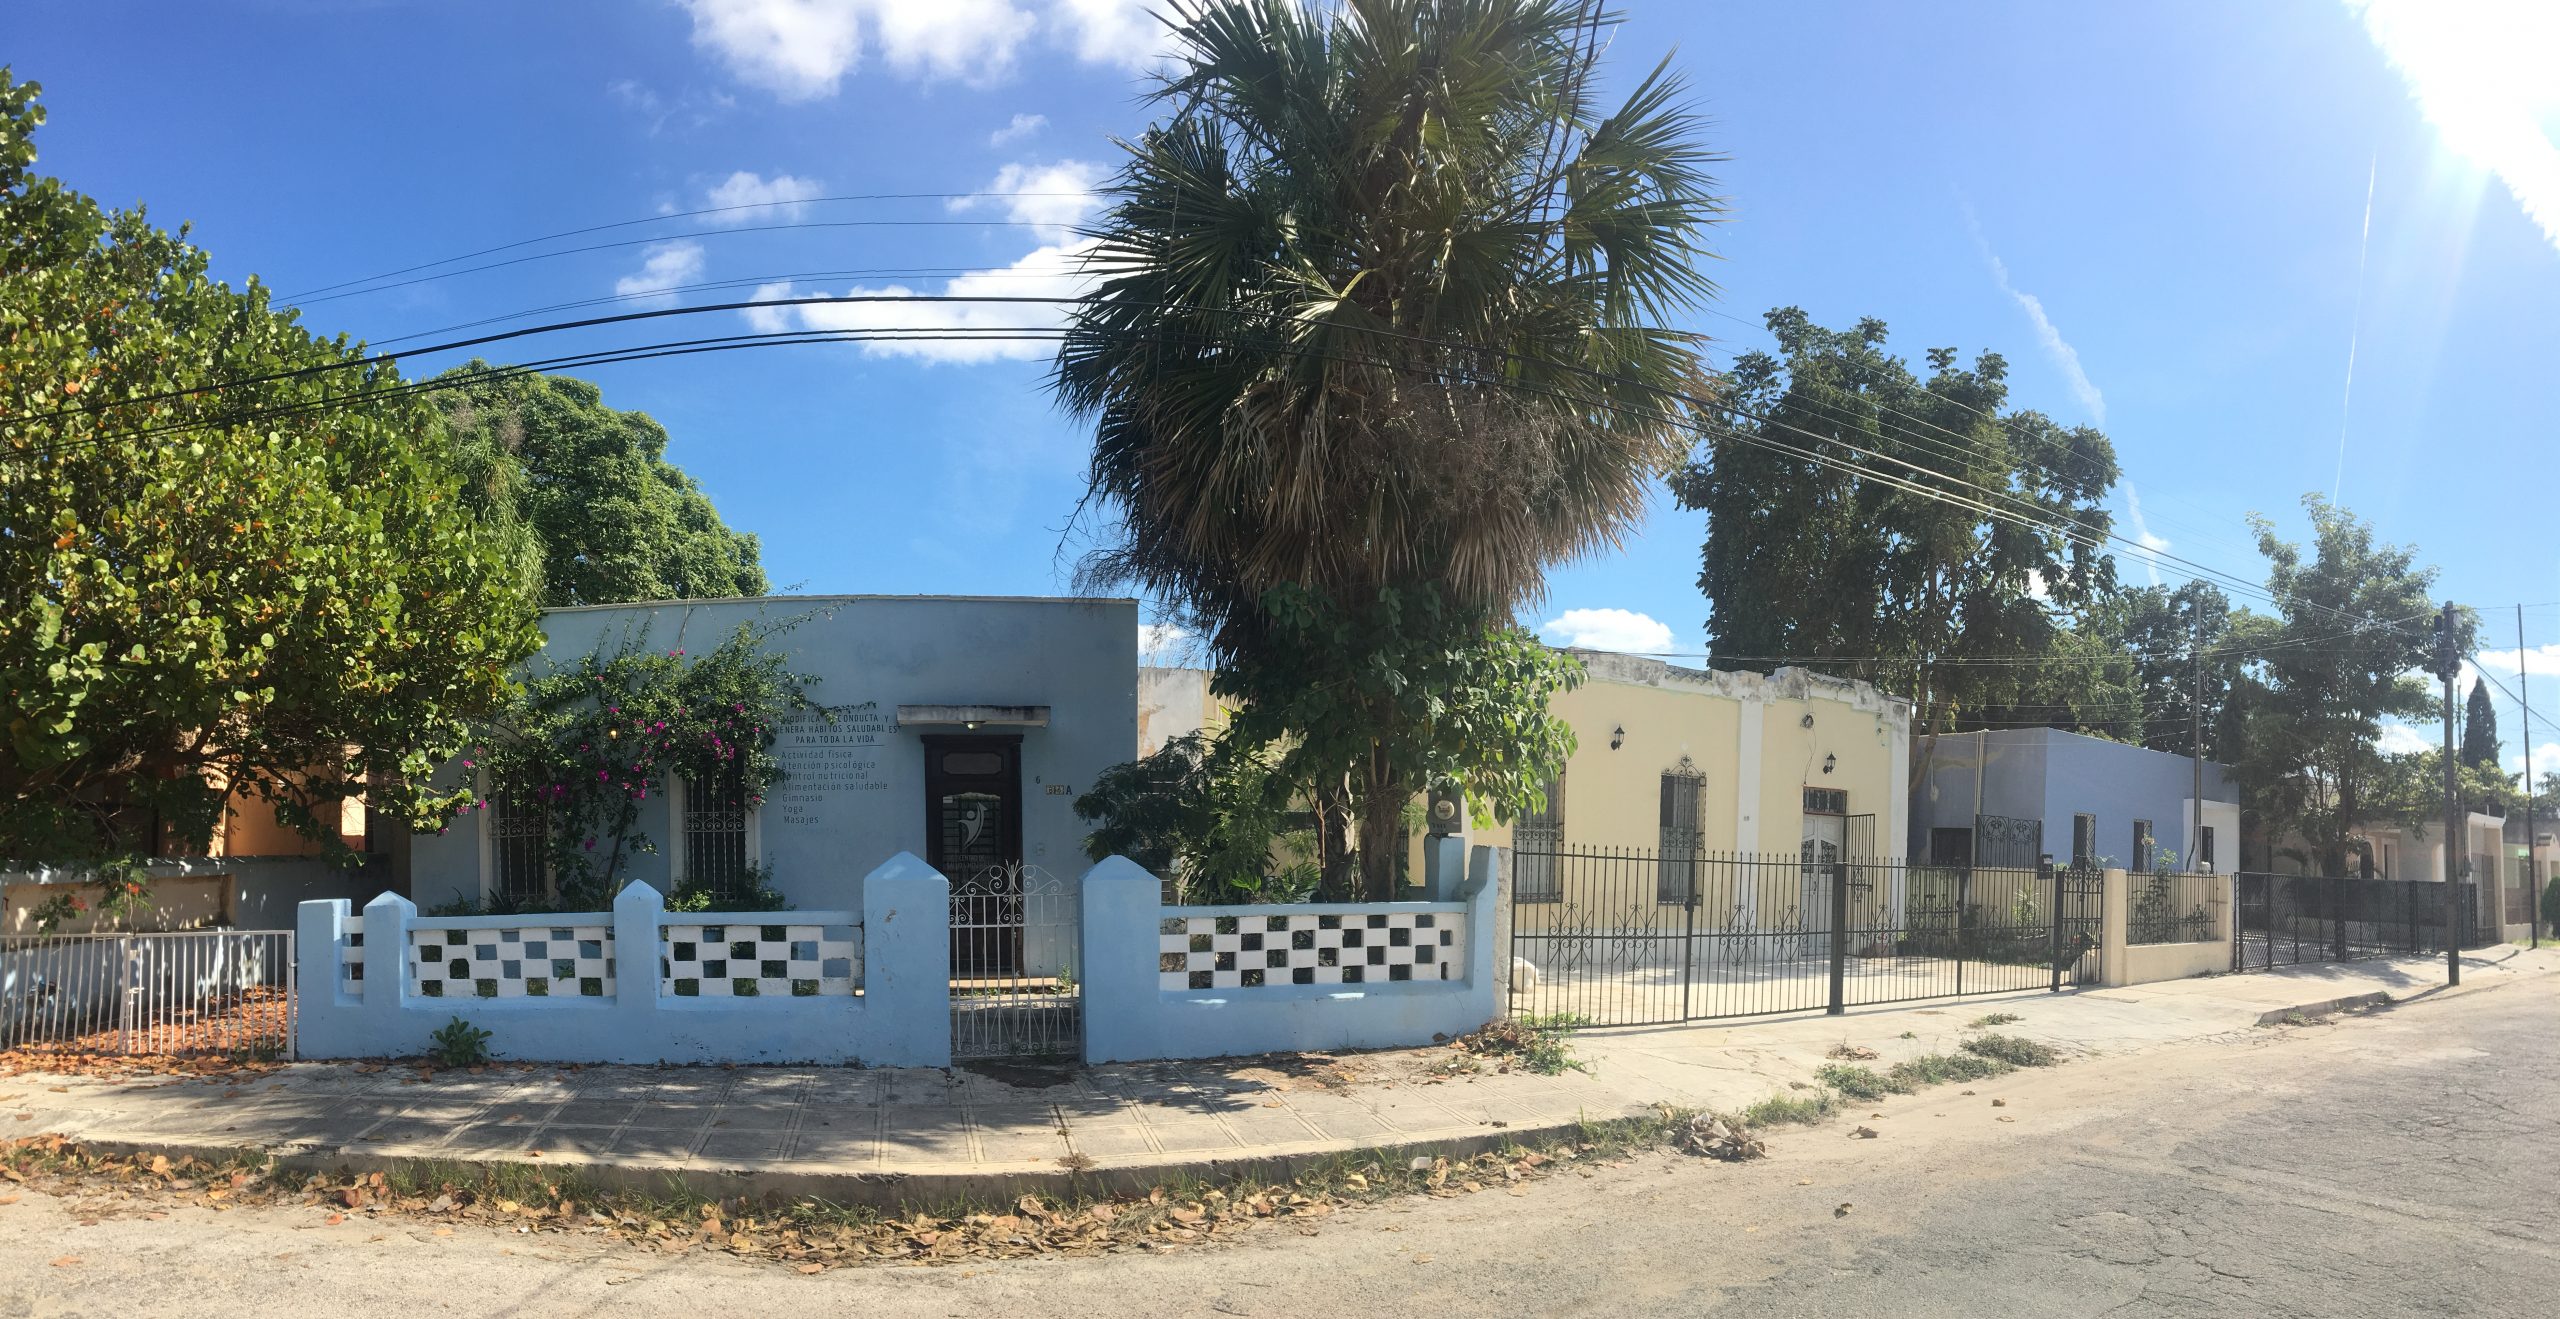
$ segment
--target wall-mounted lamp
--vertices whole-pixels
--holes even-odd
[[[1802,728],[1809,729],[1813,728],[1815,723],[1814,716],[1810,712],[1803,714],[1800,720],[1800,725]]]
[[[1822,773],[1826,775],[1833,773],[1836,767],[1836,754],[1826,754],[1822,766]]]
[[[978,721],[965,721],[963,725],[964,729],[968,731],[976,731],[979,726]]]
[[[1615,726],[1611,732],[1609,745],[1612,750],[1619,749],[1623,744],[1625,733],[1623,726]]]

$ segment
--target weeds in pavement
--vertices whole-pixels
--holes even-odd
[[[490,1061],[489,1043],[493,1033],[456,1016],[446,1025],[431,1033],[431,1043],[427,1056],[435,1066],[447,1069],[460,1069],[484,1065]]]
[[[2059,1053],[2047,1045],[2017,1036],[1989,1034],[1964,1041],[1960,1047],[1969,1053],[2019,1067],[2040,1067],[2052,1065],[2060,1061]]]
[[[1547,1014],[1529,1014],[1491,1022],[1481,1030],[1453,1041],[1454,1047],[1469,1054],[1500,1060],[1496,1070],[1507,1071],[1517,1068],[1538,1075],[1558,1075],[1567,1070],[1588,1071],[1587,1065],[1572,1057],[1567,1040],[1572,1033],[1591,1024],[1588,1018],[1577,1013],[1562,1012]]]
[[[2006,1073],[2014,1069],[2008,1064],[1995,1059],[1968,1054],[1932,1054],[1897,1063],[1888,1071],[1888,1080],[1901,1086],[1906,1093],[1927,1085],[1972,1081]]]
[[[1773,1095],[1744,1109],[1740,1115],[1743,1125],[1754,1128],[1766,1128],[1787,1125],[1812,1125],[1827,1119],[1837,1110],[1837,1103],[1829,1092],[1816,1090],[1801,1096],[1782,1094]]]
[[[1994,1012],[1975,1019],[1969,1024],[1969,1028],[1983,1028],[2020,1022],[2024,1019],[2017,1014],[2005,1012]]]
[[[1907,1093],[1907,1088],[1896,1084],[1887,1076],[1865,1066],[1837,1064],[1827,1064],[1817,1069],[1816,1075],[1822,1083],[1846,1098],[1862,1102],[1871,1102],[1896,1093]]]

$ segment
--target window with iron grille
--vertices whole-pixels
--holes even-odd
[[[2215,873],[2216,861],[2216,835],[2214,826],[2203,826],[2200,831],[2200,838],[2196,869],[2203,873]]]
[[[1848,795],[1846,790],[1805,787],[1803,791],[1802,811],[1813,814],[1842,815],[1848,814]]]
[[[1703,821],[1706,778],[1685,756],[1675,768],[1662,774],[1660,786],[1658,902],[1686,904],[1696,898],[1700,853],[1703,847]]]
[[[2153,870],[2154,842],[2150,821],[2137,819],[2133,825],[2133,832],[2130,870],[2137,872],[2147,872]]]
[[[1516,901],[1551,902],[1562,899],[1557,852],[1563,845],[1565,800],[1562,774],[1546,783],[1543,806],[1520,816],[1514,826],[1514,893]]]
[[[504,790],[491,793],[483,819],[487,834],[490,873],[488,887],[493,896],[518,901],[551,897],[552,889],[548,866],[549,810],[525,792]]]
[[[2072,861],[2073,866],[2084,867],[2094,864],[2095,859],[2095,842],[2096,822],[2093,814],[2075,814],[2073,818]]]
[[[733,773],[699,781],[686,780],[682,819],[683,883],[687,889],[708,890],[716,899],[739,896],[751,864],[749,844],[749,807],[742,779]]]

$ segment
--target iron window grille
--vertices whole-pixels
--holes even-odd
[[[1515,868],[1515,900],[1527,902],[1557,902],[1562,896],[1556,854],[1564,844],[1565,782],[1561,774],[1546,783],[1542,807],[1520,816],[1513,829]]]
[[[1706,777],[1684,756],[1677,766],[1662,775],[1660,783],[1659,836],[1660,867],[1656,901],[1667,904],[1688,904],[1696,898],[1699,861],[1703,846],[1703,823]]]
[[[553,897],[548,853],[551,825],[548,807],[521,790],[503,790],[490,795],[486,814],[492,887],[496,896],[513,902]]]
[[[749,842],[750,812],[742,776],[732,773],[699,782],[686,780],[682,826],[684,881],[688,888],[709,891],[717,900],[738,897],[751,869]]]

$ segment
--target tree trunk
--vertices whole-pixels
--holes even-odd
[[[1397,896],[1406,842],[1402,817],[1411,791],[1388,762],[1384,748],[1373,748],[1365,773],[1360,802],[1359,856],[1362,896],[1365,901],[1391,901]]]

